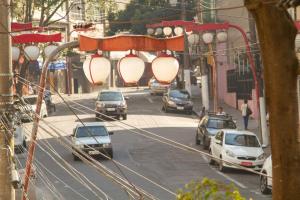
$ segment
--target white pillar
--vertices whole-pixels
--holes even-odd
[[[209,96],[208,81],[208,77],[207,75],[203,75],[202,77],[201,75],[201,86],[202,100],[202,104],[208,112],[209,110]]]
[[[261,121],[260,119],[261,124],[262,138],[262,144],[267,145],[269,144],[269,136],[268,129],[266,121],[266,114],[265,99],[264,97],[260,97],[259,99],[260,103],[260,115]]]
[[[189,93],[192,97],[191,88],[191,83],[190,74],[190,70],[185,69],[184,72],[185,87],[185,88]]]

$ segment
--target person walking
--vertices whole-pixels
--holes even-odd
[[[244,129],[247,130],[248,128],[248,123],[249,117],[252,113],[252,110],[249,108],[248,101],[245,99],[243,104],[241,106],[242,115],[244,120]]]
[[[203,106],[200,113],[199,120],[200,122],[202,119],[206,114],[206,110],[204,106]]]

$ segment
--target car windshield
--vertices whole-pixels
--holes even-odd
[[[121,101],[123,100],[122,95],[120,92],[104,92],[100,93],[98,97],[98,101]]]
[[[236,126],[234,122],[230,120],[214,119],[209,119],[208,122],[207,126],[208,128],[221,129],[236,129]]]
[[[87,126],[85,127],[81,127],[77,128],[76,134],[76,138],[87,137],[103,136],[107,136],[108,134],[106,128],[103,126]]]
[[[225,144],[228,145],[238,146],[253,147],[260,147],[260,145],[258,141],[256,136],[252,135],[243,135],[239,134],[227,133],[225,137]]]
[[[37,98],[35,97],[28,97],[24,98],[24,100],[27,104],[34,105],[36,104]]]
[[[172,98],[185,99],[189,99],[190,97],[188,92],[187,91],[173,90],[169,92],[171,93],[168,95]]]

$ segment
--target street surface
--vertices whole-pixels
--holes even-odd
[[[114,159],[175,193],[187,183],[193,180],[200,180],[205,177],[215,179],[227,183],[234,183],[238,188],[244,197],[256,199],[271,199],[271,195],[267,196],[260,193],[259,188],[259,176],[247,172],[235,170],[229,170],[225,174],[218,171],[216,166],[209,165],[206,157],[196,153],[181,150],[136,134],[117,126],[118,122],[106,122],[110,130],[113,130],[112,140],[114,152]],[[60,193],[66,200],[97,199],[105,199],[103,194],[99,198],[71,176],[58,163],[67,168],[67,165],[57,158],[48,148],[50,144],[54,149],[66,162],[72,166],[105,192],[112,199],[119,200],[128,199],[127,193],[120,187],[104,176],[99,174],[95,169],[87,165],[81,161],[74,161],[71,152],[59,143],[58,139],[52,137],[40,130],[38,144],[35,155],[38,163],[34,164],[39,168],[42,163],[49,171],[42,170],[44,174],[37,177],[37,191],[38,199],[62,199],[62,197],[55,197],[52,193]],[[128,105],[128,118],[125,122],[129,124],[152,132],[181,143],[198,149],[203,150],[201,147],[195,145],[195,134],[198,121],[196,116],[176,113],[164,113],[162,110],[161,96],[151,96],[147,90],[141,89],[140,90],[124,92],[125,96],[129,96]],[[60,133],[69,139],[75,125],[79,122],[61,100],[57,100],[56,108],[56,112],[44,120],[48,122],[62,130]],[[175,199],[175,196],[142,178],[123,168],[121,168],[129,180],[157,198],[164,200]],[[98,94],[94,93],[92,94],[75,95],[69,96],[65,95],[66,100],[71,99],[94,110],[95,99]],[[76,112],[83,122],[87,122],[94,121],[95,116],[91,111],[80,108],[80,106],[69,103],[87,114],[77,111]],[[98,161],[119,174],[121,173],[112,162],[103,158]],[[25,154],[19,154],[18,158],[24,165],[26,156]],[[25,123],[25,127],[31,132],[32,123]],[[48,183],[53,185],[52,192],[45,184],[42,179]],[[54,161],[43,149],[49,152],[50,155],[56,158]],[[54,173],[56,177],[50,174]]]

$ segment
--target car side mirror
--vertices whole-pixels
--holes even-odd
[[[113,135],[115,133],[112,131],[107,132],[110,134],[108,135]]]
[[[126,100],[128,100],[131,99],[127,96],[123,98]]]

